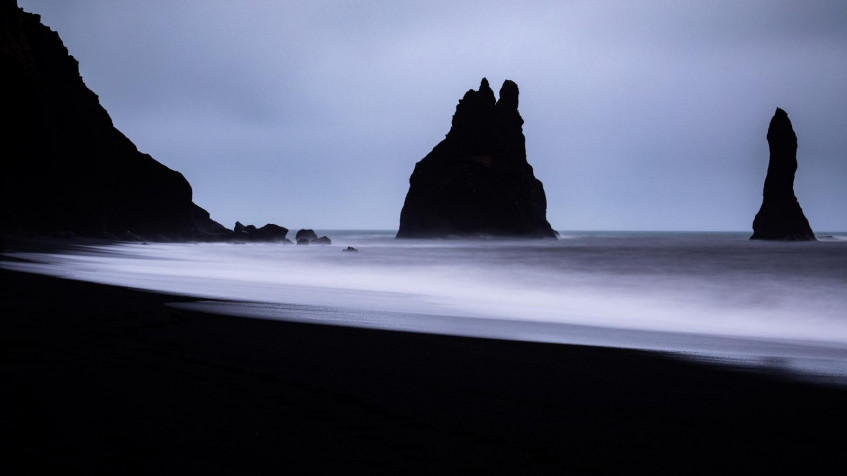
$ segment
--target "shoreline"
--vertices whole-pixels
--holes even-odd
[[[847,389],[794,381],[773,374],[742,371],[701,362],[688,362],[645,351],[480,339],[250,319],[201,313],[165,305],[193,299],[109,286],[0,270],[4,291],[2,329],[2,404],[12,414],[2,430],[12,457],[2,464],[12,468],[57,470],[84,474],[155,473],[255,474],[349,472],[359,469],[377,473],[584,474],[713,474],[725,470],[780,473],[807,471],[839,463],[847,417]]]
[[[218,285],[194,284],[181,278],[186,275],[181,259],[157,249],[162,245],[188,246],[187,250],[199,250],[205,243],[186,244],[136,243],[46,237],[25,239],[10,240],[0,261],[7,270],[44,274],[186,297],[189,301],[174,304],[187,310],[228,316],[368,328],[402,332],[414,332],[516,341],[631,349],[660,353],[679,359],[726,366],[736,370],[778,374],[782,377],[825,384],[847,386],[847,348],[843,342],[825,339],[832,334],[819,332],[810,339],[803,328],[793,329],[799,333],[768,334],[768,327],[761,328],[757,334],[731,333],[713,325],[712,332],[676,326],[634,326],[622,320],[618,326],[584,319],[573,322],[524,318],[535,309],[523,309],[520,314],[503,314],[494,309],[488,314],[466,313],[459,306],[453,315],[437,308],[432,313],[402,301],[392,306],[361,307],[350,299],[339,301],[332,286],[311,293],[310,298],[279,299],[287,293],[297,293],[314,285],[319,290],[324,275],[305,284],[282,275],[275,276],[276,292],[252,293],[232,293]],[[170,265],[159,266],[153,279],[116,279],[122,271],[110,265],[81,266],[73,261],[62,262],[62,255],[81,256],[86,260],[114,256],[139,257]],[[229,279],[227,263],[220,263],[223,267],[209,266],[201,278]],[[355,299],[373,298],[364,293],[380,289],[371,286]],[[406,293],[422,292],[416,287],[410,287],[407,279]],[[172,269],[179,269],[172,279],[167,279]],[[256,282],[256,289],[264,289],[265,282]],[[443,298],[435,290],[429,289],[436,299]],[[113,279],[102,279],[99,273],[104,272]],[[720,317],[722,309],[713,309],[713,314]],[[209,262],[220,261],[216,254]],[[232,248],[236,255],[244,249]],[[300,272],[313,270],[300,266]],[[346,276],[354,280],[363,276]],[[630,306],[635,309],[652,307]],[[208,258],[201,255],[200,263]]]

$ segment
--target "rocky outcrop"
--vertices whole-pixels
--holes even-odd
[[[777,108],[768,128],[767,138],[770,152],[770,158],[763,191],[763,203],[753,222],[753,234],[750,239],[787,240],[816,240],[815,236],[795,196],[793,186],[797,164],[796,156],[797,146],[797,139],[787,114],[784,110]]]
[[[299,229],[295,236],[296,242],[299,244],[304,241],[307,243],[312,241],[318,238],[315,232],[311,229]]]
[[[269,223],[260,228],[258,228],[255,234],[256,235],[256,239],[264,241],[276,241],[291,242],[286,237],[289,230],[287,228],[274,224]]]
[[[310,229],[299,229],[295,236],[296,243],[299,245],[318,244],[328,245],[331,244],[331,240],[326,236],[318,237],[314,230]]]
[[[0,226],[5,231],[36,232],[64,231],[92,235],[131,233],[149,237],[162,237],[166,239],[190,239],[223,233],[225,228],[212,220],[207,212],[192,202],[192,189],[182,174],[170,169],[142,152],[114,126],[108,114],[100,104],[97,95],[87,88],[80,75],[77,62],[68,52],[57,33],[41,24],[39,15],[23,12],[13,0],[1,0],[0,8],[0,97],[4,125],[0,144],[0,199],[2,203]]]
[[[262,242],[276,242],[291,243],[286,237],[289,230],[276,224],[267,224],[260,228],[258,228],[253,225],[244,225],[237,221],[231,233],[231,237],[223,237],[238,240]]]
[[[195,204],[192,203],[191,224],[191,232],[192,238],[199,239],[204,239],[208,241],[214,241],[228,238],[232,232],[219,223],[211,219],[209,212]]]
[[[546,220],[546,199],[542,183],[536,178],[526,158],[525,139],[522,130],[523,120],[518,111],[518,86],[507,79],[500,90],[500,98],[496,101],[487,79],[483,78],[478,91],[469,90],[459,102],[446,138],[416,165],[410,180],[410,186],[401,214],[397,238],[467,237],[495,236],[500,237],[555,238],[557,234]]]

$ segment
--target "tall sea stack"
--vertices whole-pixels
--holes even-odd
[[[555,238],[557,234],[546,220],[546,198],[542,183],[535,177],[526,157],[525,140],[522,130],[523,120],[518,111],[518,85],[507,79],[500,90],[500,99],[496,100],[487,80],[483,78],[478,91],[469,90],[459,102],[452,120],[452,126],[445,139],[417,164],[410,179],[410,186],[401,214],[398,238],[483,237]]]
[[[778,107],[769,125],[767,136],[770,152],[770,158],[763,193],[763,203],[753,222],[753,234],[750,239],[808,241],[816,239],[794,193],[793,185],[797,166],[796,154],[797,148],[797,139],[787,113]]]
[[[44,232],[67,231],[85,234],[124,234],[129,231],[155,237],[190,238],[223,230],[222,226],[210,219],[207,212],[193,203],[191,186],[182,175],[137,150],[136,146],[116,128],[95,94],[84,83],[80,75],[77,62],[68,52],[57,33],[42,24],[38,15],[28,13],[17,7],[16,0],[0,0],[0,97],[5,124],[0,142],[0,172],[2,208],[0,212],[0,229],[15,232]]]

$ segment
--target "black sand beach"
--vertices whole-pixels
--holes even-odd
[[[2,270],[3,308],[0,324],[0,402],[4,413],[2,474],[32,474],[44,470],[54,474],[299,474],[311,473],[424,474],[820,474],[825,467],[842,465],[847,423],[847,389],[793,381],[782,376],[681,361],[654,353],[614,349],[514,342],[344,328],[209,315],[167,307],[185,298]]]

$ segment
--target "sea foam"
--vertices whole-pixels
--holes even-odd
[[[334,232],[332,240],[342,246],[300,246],[277,244],[124,244],[81,248],[78,252],[55,254],[16,253],[4,268],[199,297],[202,301],[181,306],[242,316],[413,331],[537,341],[641,348],[757,364],[779,365],[807,374],[847,376],[847,242],[836,240],[806,243],[750,242],[745,235],[729,233],[570,233],[561,240],[515,241],[392,240],[389,232]],[[348,244],[361,250],[357,253],[341,253]]]

